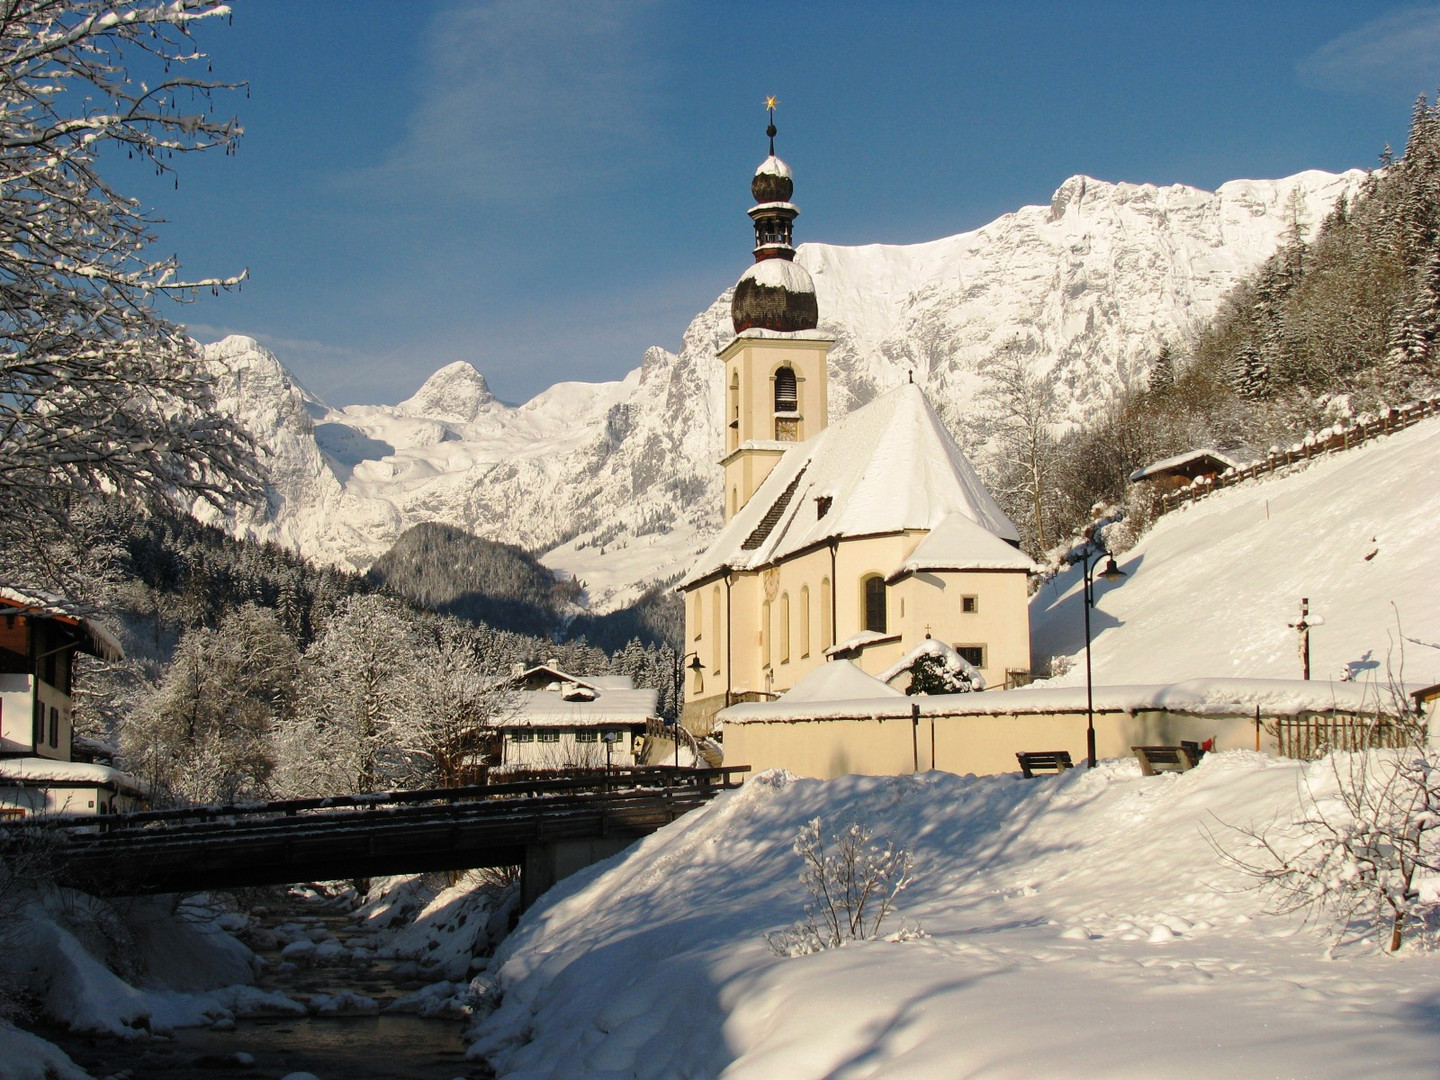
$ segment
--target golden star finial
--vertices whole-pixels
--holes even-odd
[[[779,103],[777,97],[772,95],[773,96],[767,96],[764,103],[767,110],[773,111]]]

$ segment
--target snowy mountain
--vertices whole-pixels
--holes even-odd
[[[364,568],[409,525],[435,519],[544,553],[546,563],[586,581],[591,605],[601,610],[631,601],[646,584],[675,578],[718,529],[721,368],[714,356],[731,336],[728,291],[690,323],[678,354],[654,347],[621,382],[560,383],[516,408],[497,401],[473,366],[457,362],[438,371],[415,395],[396,406],[329,407],[299,386],[275,357],[247,338],[230,338],[207,349],[225,372],[223,402],[255,435],[272,469],[274,491],[268,508],[229,523],[238,532],[291,545],[314,558]],[[1365,175],[1357,170],[1339,176],[1311,171],[1278,181],[1234,181],[1211,193],[1183,186],[1112,184],[1077,175],[1063,183],[1048,206],[1027,206],[972,232],[909,247],[802,245],[797,257],[815,279],[823,329],[837,338],[830,363],[832,416],[842,415],[914,375],[967,451],[977,447],[968,424],[986,360],[1019,340],[1062,389],[1070,423],[1101,409],[1121,387],[1144,376],[1161,340],[1177,340],[1211,312],[1234,281],[1275,249],[1300,205],[1301,224],[1315,227],[1341,193],[1353,193]],[[744,268],[743,241],[737,239],[736,275]]]
[[[1393,677],[1422,686],[1440,682],[1440,651],[1402,638],[1440,644],[1440,585],[1433,533],[1440,510],[1440,419],[1432,419],[1351,450],[1318,459],[1302,470],[1228,488],[1164,516],[1118,562],[1128,576],[1114,584],[1097,581],[1097,603],[1092,613],[1092,667],[1096,683],[1165,682],[1198,677],[1301,678],[1297,632],[1288,625],[1298,618],[1301,597],[1324,622],[1310,632],[1313,679],[1351,679],[1386,686]],[[1034,659],[1071,655],[1075,667],[1054,684],[1083,684],[1083,618],[1078,571],[1073,569],[1042,586],[1031,602]]]

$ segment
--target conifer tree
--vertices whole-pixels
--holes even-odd
[[[1172,353],[1168,344],[1162,343],[1148,378],[1148,389],[1153,395],[1162,396],[1173,390],[1175,383],[1175,371]]]

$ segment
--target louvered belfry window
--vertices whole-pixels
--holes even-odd
[[[776,372],[774,385],[775,409],[776,413],[794,412],[798,411],[798,402],[797,381],[793,368],[783,367]]]
[[[796,441],[798,437],[798,392],[796,376],[792,368],[782,367],[775,373],[774,384],[775,437],[778,441]]]

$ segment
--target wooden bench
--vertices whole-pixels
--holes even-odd
[[[1046,752],[1017,752],[1016,756],[1021,768],[1024,778],[1033,778],[1037,772],[1059,773],[1072,768],[1073,764],[1069,751],[1062,750]]]
[[[1162,771],[1187,771],[1195,766],[1204,754],[1197,743],[1187,743],[1178,745],[1156,746],[1132,746],[1131,749],[1141,764],[1142,775],[1150,776]]]

